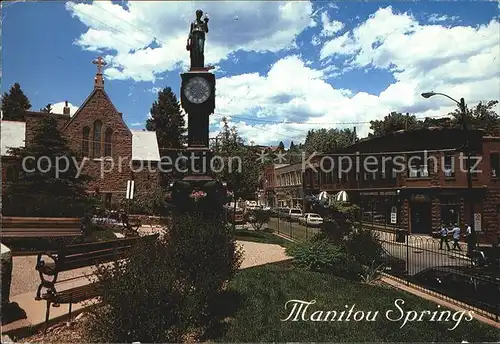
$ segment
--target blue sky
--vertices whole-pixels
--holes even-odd
[[[368,121],[382,117],[391,111],[410,112],[420,117],[444,115],[454,107],[443,99],[423,100],[418,94],[428,90],[445,92],[457,98],[464,97],[470,103],[497,98],[499,94],[498,46],[500,42],[497,1],[452,2],[292,2],[218,2],[206,3],[184,2],[118,2],[100,1],[91,3],[53,2],[2,2],[2,93],[15,82],[19,82],[35,109],[67,100],[77,108],[91,92],[96,68],[90,61],[102,54],[108,62],[105,89],[131,129],[142,129],[158,89],[169,85],[178,95],[180,84],[179,74],[186,69],[188,54],[184,47],[188,28],[196,8],[203,8],[210,16],[210,30],[206,43],[207,61],[216,66],[218,97],[216,101],[217,109],[211,120],[211,130],[214,135],[219,130],[222,117],[226,116],[245,138],[258,144],[275,144],[279,142],[301,141],[309,129],[355,125],[362,135],[368,132]]]

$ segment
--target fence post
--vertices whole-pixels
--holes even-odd
[[[408,232],[405,232],[406,236],[406,259],[407,271],[407,275],[409,275],[410,264],[409,263],[409,237]],[[409,285],[409,280],[407,279],[405,279],[408,285]]]

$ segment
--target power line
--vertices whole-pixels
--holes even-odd
[[[260,119],[256,118],[244,117],[238,115],[232,116],[228,115],[224,115],[216,113],[216,115],[221,116],[231,117],[235,119],[239,119],[265,123],[276,124],[287,124],[310,125],[348,125],[367,124],[371,124],[371,122],[376,120],[368,121],[364,121],[342,122],[303,122],[291,121],[289,122],[268,120]],[[416,120],[424,120],[428,118],[435,119],[446,119],[451,118],[451,116],[435,115],[436,116],[415,117]],[[286,128],[289,129],[294,129],[292,128]]]

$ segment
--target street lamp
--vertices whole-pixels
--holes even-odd
[[[462,98],[458,101],[444,93],[432,92],[426,92],[421,94],[421,96],[427,99],[435,95],[440,95],[448,98],[454,102],[459,106],[462,116],[462,127],[464,132],[465,140],[463,151],[466,155],[467,181],[468,194],[470,211],[470,215],[469,224],[471,227],[471,231],[472,243],[468,242],[468,251],[471,251],[472,247],[470,246],[475,246],[476,239],[476,235],[474,225],[474,208],[472,194],[472,179],[470,155],[470,144],[468,135],[467,120],[467,114],[465,102],[464,98]]]

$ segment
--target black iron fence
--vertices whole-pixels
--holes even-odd
[[[374,231],[383,248],[383,258],[386,263],[383,268],[385,274],[401,282],[469,310],[498,321],[500,314],[500,277],[498,257],[491,257],[478,264],[474,264],[467,252],[467,245],[463,239],[454,242],[452,236],[448,236],[444,239],[430,235],[408,235],[408,231],[400,229],[389,221],[384,222],[380,216],[365,222],[361,211],[361,216],[357,216],[354,225],[358,228],[365,228]],[[299,223],[298,219],[292,218],[275,213],[269,222],[268,227],[277,233],[297,241],[306,240],[320,232],[321,226],[312,226],[306,222]]]

